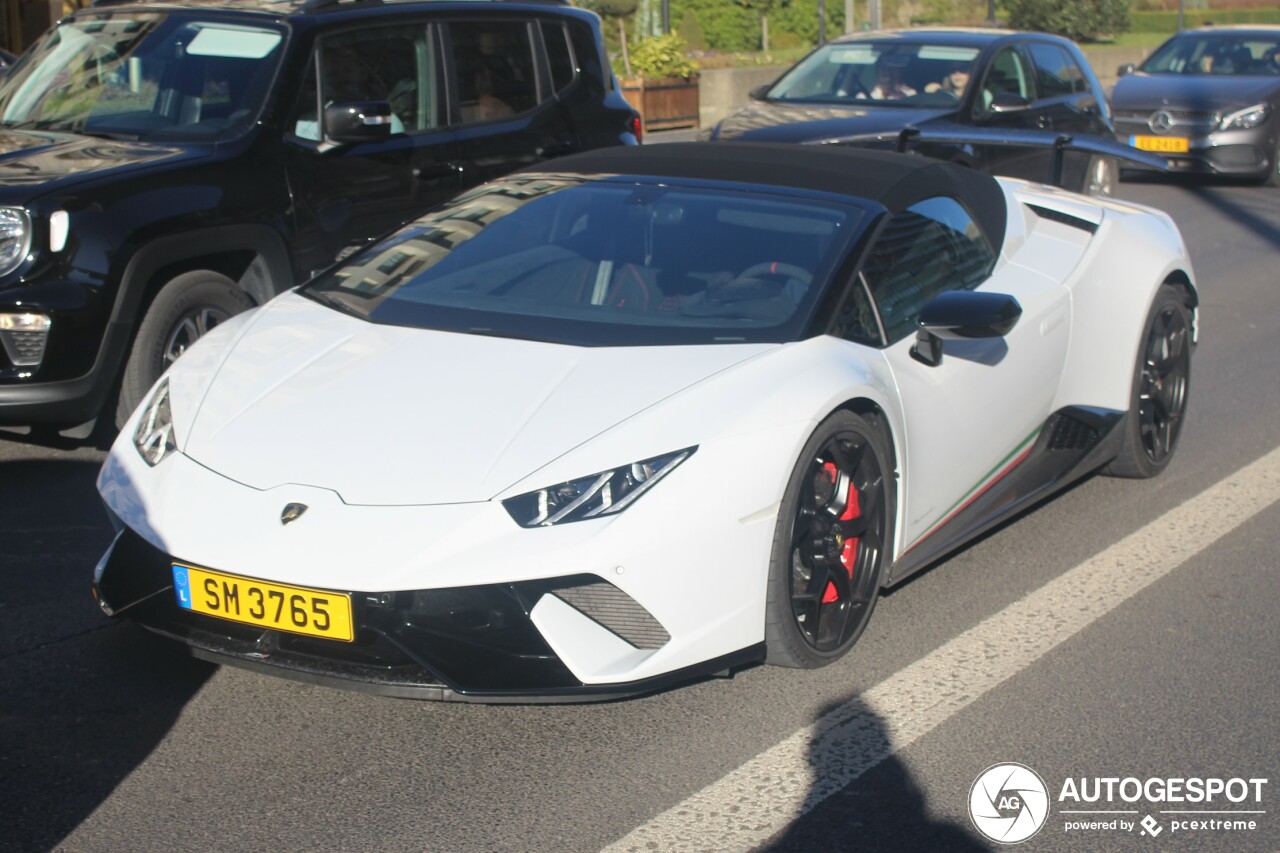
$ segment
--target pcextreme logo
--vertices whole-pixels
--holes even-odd
[[[1064,833],[1122,833],[1151,840],[1168,831],[1168,837],[1201,833],[1224,834],[1256,831],[1267,812],[1263,801],[1269,779],[1254,777],[1067,777],[1058,789],[1056,812]],[[985,838],[1004,844],[1015,844],[1029,839],[1051,821],[1049,789],[1039,773],[1022,764],[1007,762],[989,766],[975,779],[969,794],[969,814],[974,825]]]

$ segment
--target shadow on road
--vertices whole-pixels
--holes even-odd
[[[1240,194],[1241,182],[1211,175],[1184,175],[1176,174],[1142,173],[1134,176],[1126,175],[1125,182],[1152,184],[1165,184],[1186,189],[1228,221],[1272,246],[1280,249],[1280,229],[1267,217],[1256,213],[1241,204],[1241,199],[1252,198]],[[1272,187],[1255,187],[1256,198],[1273,205],[1277,190]]]
[[[99,459],[84,453],[60,455],[49,453],[42,458],[0,459],[0,597],[0,793],[5,829],[0,836],[0,850],[49,850],[93,812],[164,737],[189,699],[198,691],[215,667],[190,660],[181,649],[155,640],[132,626],[113,623],[99,612],[89,593],[93,567],[112,536],[93,486]],[[120,839],[120,849],[129,849],[131,839]]]
[[[856,699],[851,703],[830,706],[818,716],[821,720],[834,710],[840,723],[814,741],[808,756],[816,778],[810,797],[812,808],[760,850],[772,853],[811,853],[817,851],[891,850],[900,853],[937,853],[979,853],[993,849],[971,828],[935,818],[908,768],[893,754],[883,757],[890,749],[890,737],[880,716]],[[871,765],[853,781],[825,797],[833,779],[847,778],[852,768]],[[965,803],[968,796],[968,789],[955,791],[955,803]]]

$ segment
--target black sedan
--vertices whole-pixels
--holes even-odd
[[[979,129],[987,136],[1031,130],[1047,130],[1069,135],[1092,134],[1110,140],[1115,138],[1104,91],[1079,48],[1069,40],[1045,34],[983,29],[921,29],[850,35],[819,47],[770,85],[752,91],[753,103],[723,120],[705,135],[710,141],[858,142],[877,135],[891,135],[906,126],[959,125]],[[1044,148],[998,145],[945,146],[921,144],[921,152],[997,174],[1046,181],[1052,172],[1052,152]],[[1115,162],[1104,157],[1078,154],[1068,156],[1062,181],[1066,187],[1093,195],[1110,195],[1117,173]]]
[[[1280,26],[1202,28],[1178,34],[1163,44],[1140,67],[1123,67],[1112,97],[1118,136],[1132,146],[1162,155],[1174,170],[1251,177],[1272,186],[1280,185],[1280,49]]]

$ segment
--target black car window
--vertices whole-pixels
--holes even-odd
[[[439,126],[438,87],[435,81],[433,47],[424,26],[388,26],[342,32],[322,39],[313,57],[292,129],[298,137],[316,141],[321,139],[318,117],[321,105],[350,101],[387,101],[392,107],[392,134],[426,130]],[[314,75],[318,63],[319,79]]]
[[[450,23],[448,29],[452,45],[458,95],[459,117],[463,124],[498,119],[532,109],[538,102],[538,96],[529,24],[523,21],[501,20],[497,21],[456,21]]]
[[[893,343],[912,333],[921,310],[933,298],[944,291],[976,288],[990,273],[996,259],[989,243],[972,217],[959,202],[951,198],[939,196],[918,203],[893,217],[881,231],[863,267],[863,272],[876,303],[888,342]]]
[[[1226,35],[1215,33],[1211,34],[1187,34],[1173,38],[1157,49],[1139,68],[1145,73],[1202,74],[1225,75],[1280,75],[1280,38],[1249,35]]]
[[[575,65],[567,33],[563,23],[544,20],[541,25],[544,44],[549,62],[553,86],[557,92],[562,91],[572,83],[575,77]]]
[[[710,344],[797,340],[827,290],[832,270],[860,231],[863,209],[836,201],[762,191],[751,193],[702,187],[521,175],[490,183],[419,219],[375,247],[358,254],[311,282],[303,292],[372,322],[582,345],[638,345]]]
[[[51,31],[28,50],[28,60],[7,75],[0,99],[0,122],[9,127],[128,136],[145,140],[221,140],[252,128],[282,52],[284,33],[278,29],[195,19],[189,16],[140,13],[119,16],[110,26],[94,18],[69,21]]]
[[[869,286],[865,274],[859,274],[836,317],[833,332],[838,336],[851,341],[872,346],[881,346],[884,342],[882,331],[870,293]]]
[[[992,61],[988,68],[981,87],[981,96],[976,107],[981,111],[988,110],[996,96],[1003,94],[1018,96],[1029,101],[1034,99],[1035,95],[1030,72],[1025,61],[1016,48],[1010,47],[1001,51]]]
[[[775,100],[821,103],[837,103],[853,101],[872,102],[878,105],[911,104],[946,107],[962,97],[979,50],[975,48],[927,42],[922,35],[919,40],[911,37],[898,37],[891,40],[837,42],[820,47],[786,73],[769,91],[768,99]]]
[[[1036,70],[1036,85],[1040,98],[1044,99],[1068,96],[1086,90],[1085,78],[1081,69],[1068,52],[1059,45],[1031,42],[1028,47]]]

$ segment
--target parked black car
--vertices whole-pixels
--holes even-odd
[[[1159,153],[1173,170],[1250,177],[1271,186],[1280,186],[1280,26],[1209,27],[1183,32],[1169,39],[1138,67],[1125,66],[1111,96],[1117,130],[1121,140],[1143,150]]]
[[[615,85],[596,15],[557,3],[516,3],[224,0],[183,4],[101,3],[72,15],[46,34],[0,85],[0,424],[86,436],[97,416],[123,419],[167,365],[211,326],[273,295],[279,284],[297,282],[462,189],[532,163],[579,150],[634,143],[640,122]]]
[[[1074,135],[1093,134],[1109,141],[1115,139],[1105,93],[1080,49],[1071,41],[1046,34],[982,29],[921,29],[881,31],[843,37],[817,48],[773,83],[752,91],[753,104],[727,117],[703,137],[713,141],[859,142],[876,135],[890,136],[906,126],[959,125],[990,131],[1050,130]],[[959,162],[993,173],[1045,182],[1052,173],[1052,149],[1009,145],[926,146],[918,146],[921,153]],[[1096,195],[1110,195],[1118,174],[1115,162],[1105,157],[1075,153],[1067,156],[1061,182],[1068,188]]]

